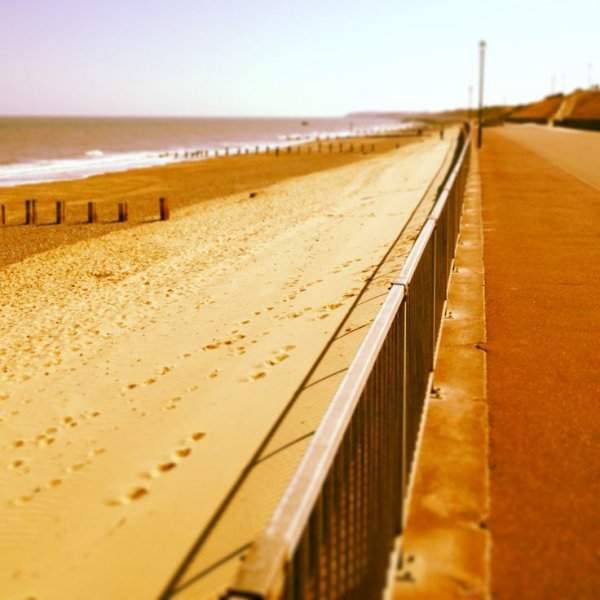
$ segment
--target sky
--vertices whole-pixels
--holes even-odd
[[[0,0],[0,115],[249,116],[336,116],[355,111],[437,110],[468,106],[470,85],[474,106],[477,99],[479,40],[487,41],[484,104],[526,103],[559,91],[568,91],[600,81],[600,0],[493,0],[29,0]]]

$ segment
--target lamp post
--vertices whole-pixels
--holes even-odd
[[[483,98],[484,76],[484,66],[486,43],[485,41],[480,41],[479,45],[480,57],[479,90],[479,102],[478,125],[478,136],[477,147],[481,149],[482,143],[482,129],[483,107]]]

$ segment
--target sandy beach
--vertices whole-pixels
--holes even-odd
[[[114,175],[12,190],[8,205],[14,208],[27,192],[41,201],[53,199],[103,201],[106,212],[118,198],[136,202],[132,224],[25,228],[17,226],[2,229],[0,386],[1,470],[0,587],[8,596],[44,599],[85,598],[151,598],[161,592],[303,382],[372,279],[447,160],[452,145],[449,134],[443,142],[430,136],[382,154],[290,157],[239,157]],[[148,197],[173,196],[175,212],[169,222],[154,222]],[[26,250],[10,251],[16,235],[30,235]],[[212,168],[228,169],[227,183],[204,172]],[[386,291],[387,279],[380,282],[379,297]]]
[[[322,141],[319,153],[319,143],[309,143],[291,148],[289,153],[283,148],[277,157],[272,149],[269,154],[232,156],[179,163],[155,168],[139,169],[76,180],[0,188],[0,202],[6,206],[7,227],[2,229],[0,240],[0,266],[17,262],[36,252],[42,252],[59,246],[154,221],[158,219],[158,197],[168,197],[171,210],[236,193],[259,191],[263,188],[286,179],[369,159],[375,154],[380,154],[420,140],[413,129],[400,134],[363,138],[352,138],[341,141]],[[37,199],[38,223],[43,226],[22,228],[25,220],[25,199]],[[50,227],[56,220],[56,200],[66,201],[66,226]],[[97,202],[99,224],[87,224],[87,202]],[[127,202],[129,206],[129,222],[117,223],[117,207],[119,202]]]

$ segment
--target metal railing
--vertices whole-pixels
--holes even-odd
[[[396,539],[402,533],[408,480],[416,449],[430,375],[433,368],[436,343],[446,299],[448,282],[457,241],[471,144],[470,136],[459,149],[455,163],[423,228],[350,367],[262,537],[256,541],[242,564],[235,586],[227,593],[227,598],[306,600],[321,598],[382,598]]]

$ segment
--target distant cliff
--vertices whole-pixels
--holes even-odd
[[[590,90],[577,90],[567,95],[559,94],[551,95],[537,102],[518,107],[508,115],[508,120],[512,122],[531,122],[584,129],[591,129],[600,130],[600,89],[595,88]]]

